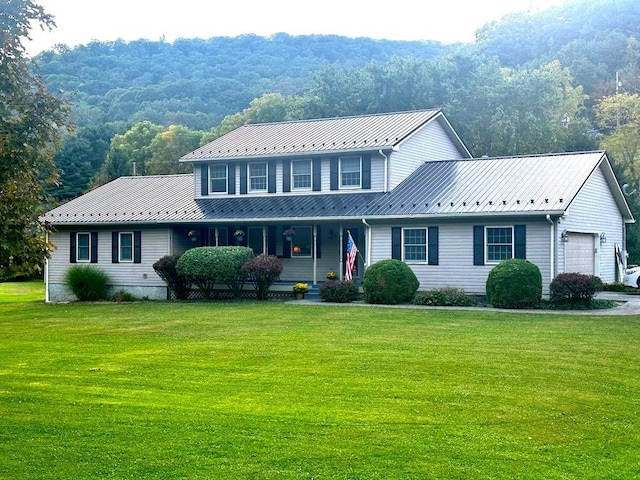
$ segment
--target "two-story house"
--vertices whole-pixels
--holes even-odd
[[[96,264],[110,276],[114,288],[157,299],[167,298],[166,286],[151,267],[160,257],[204,245],[245,245],[257,253],[275,254],[284,260],[283,281],[321,283],[329,270],[343,274],[348,231],[359,248],[355,280],[361,279],[367,265],[385,258],[399,258],[411,266],[421,282],[421,290],[445,286],[462,287],[470,293],[482,293],[489,270],[501,260],[514,257],[526,258],[540,267],[546,287],[559,272],[578,271],[599,275],[607,282],[617,280],[616,250],[625,251],[625,224],[634,220],[604,151],[548,155],[473,159],[440,109],[312,120],[245,125],[182,157],[179,161],[193,164],[193,174],[122,177],[54,209],[42,217],[58,230],[52,239],[57,247],[46,267],[47,301],[58,301],[73,298],[64,284],[64,274],[72,263]]]

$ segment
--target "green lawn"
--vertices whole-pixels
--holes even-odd
[[[627,479],[640,477],[640,317],[507,313],[345,306],[308,306],[274,302],[202,303],[126,303],[44,305],[41,284],[0,284],[0,479],[484,479]]]

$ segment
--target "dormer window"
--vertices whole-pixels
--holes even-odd
[[[223,165],[209,165],[209,193],[227,193],[227,164]]]
[[[291,173],[293,190],[310,190],[312,187],[312,163],[310,159],[308,160],[297,160],[291,162]]]
[[[348,157],[341,157],[339,160],[339,170],[340,188],[361,188],[362,168],[361,157],[357,156],[350,156]]]
[[[261,163],[252,163],[248,165],[249,189],[250,192],[267,192],[267,165],[266,161]]]

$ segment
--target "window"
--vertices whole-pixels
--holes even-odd
[[[267,192],[267,163],[254,163],[248,165],[249,185],[249,190],[252,192]]]
[[[210,193],[227,193],[227,165],[209,165],[209,189]]]
[[[247,246],[251,248],[256,256],[264,252],[263,237],[263,227],[249,227],[248,230],[248,241]]]
[[[119,262],[133,262],[134,258],[133,249],[133,232],[119,232]]]
[[[301,160],[297,161],[293,161],[291,165],[292,179],[293,190],[309,190],[312,186],[312,167],[311,160]]]
[[[403,229],[403,260],[406,262],[414,262],[425,263],[427,260],[427,230],[424,228],[409,229]]]
[[[208,229],[208,246],[228,246],[228,229],[225,227],[213,227]]]
[[[486,263],[499,263],[500,261],[513,258],[513,227],[486,227]]]
[[[361,157],[341,157],[339,169],[340,188],[357,188],[361,186]]]
[[[76,262],[91,262],[91,233],[77,233],[76,254]]]
[[[308,226],[300,226],[302,227],[295,226],[295,234],[291,242],[291,257],[312,257],[312,252],[313,244],[312,227]]]

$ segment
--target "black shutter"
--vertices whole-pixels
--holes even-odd
[[[285,258],[291,258],[291,242],[286,239],[283,234],[282,239],[283,237],[283,246],[282,257]],[[283,227],[283,231],[287,230],[287,229],[291,228],[290,224]]]
[[[274,161],[267,162],[268,189],[268,193],[276,193],[276,162]]]
[[[316,240],[317,238],[316,245],[316,258],[319,259],[321,258],[321,226],[317,224],[316,229]]]
[[[142,247],[141,242],[141,231],[134,231],[133,233],[134,249],[134,263],[141,263],[141,251]]]
[[[209,169],[207,164],[202,164],[201,167],[201,195],[203,196],[207,196],[209,192]]]
[[[76,243],[77,239],[77,232],[73,231],[71,232],[70,233],[70,255],[69,259],[70,263],[76,263],[77,261],[77,252],[76,254],[77,247]]]
[[[371,154],[367,154],[362,156],[362,189],[371,189]]]
[[[291,190],[291,161],[289,160],[283,160],[283,192],[290,192]]]
[[[526,225],[514,225],[514,250],[515,258],[520,259],[526,259]]]
[[[115,231],[113,232],[112,233],[112,263],[118,263],[119,261],[119,232]]]
[[[400,227],[392,227],[392,259],[402,260],[402,232]]]
[[[227,194],[235,194],[236,182],[236,174],[235,163],[230,162],[227,167],[227,173],[228,177],[227,180],[228,185],[227,186]]]
[[[267,232],[267,255],[276,255],[276,244],[277,246],[276,227],[274,226],[269,226]]]
[[[236,245],[235,232],[237,228],[230,225],[227,229],[227,246],[234,246]]]
[[[312,158],[313,186],[313,191],[321,191],[321,158],[317,157]]]
[[[247,194],[247,163],[245,162],[241,162],[240,164],[239,162],[240,174],[240,194]]]
[[[484,226],[478,225],[473,227],[473,265],[484,265]]]
[[[330,190],[338,190],[339,188],[338,175],[339,177],[339,161],[338,157],[330,157]]]
[[[90,255],[90,263],[98,263],[98,232],[91,232],[90,236],[91,240]]]
[[[439,227],[435,226],[428,228],[428,265],[439,265]]]

